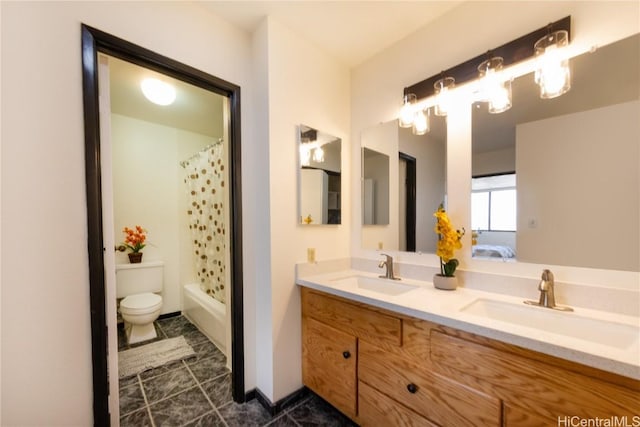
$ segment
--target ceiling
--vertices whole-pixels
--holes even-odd
[[[225,97],[190,84],[125,61],[109,56],[109,64],[111,104],[111,109],[113,113],[166,126],[185,130],[214,138],[223,138],[223,108]],[[176,90],[176,99],[174,103],[168,106],[159,106],[148,101],[144,96],[140,88],[140,82],[147,77],[155,77],[174,86]]]
[[[248,32],[252,33],[266,16],[270,16],[296,33],[337,58],[349,67],[356,66],[393,44],[433,21],[461,3],[461,1],[428,1],[424,0],[404,1],[318,1],[308,0],[286,1],[211,1],[201,0],[197,2],[209,11]]]

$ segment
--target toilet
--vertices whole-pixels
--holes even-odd
[[[156,338],[157,334],[153,322],[159,317],[163,301],[160,294],[163,288],[163,270],[164,264],[161,260],[134,264],[116,264],[116,297],[120,299],[119,310],[124,321],[126,335],[129,344],[134,344]]]

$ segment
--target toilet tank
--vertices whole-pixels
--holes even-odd
[[[162,291],[163,285],[163,272],[164,262],[160,261],[152,261],[135,264],[116,264],[116,290],[117,298],[123,298],[130,295],[148,292],[158,293]]]

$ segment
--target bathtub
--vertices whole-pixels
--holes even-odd
[[[184,301],[183,315],[214,343],[225,355],[229,359],[226,347],[226,305],[211,297],[201,290],[198,283],[190,284],[184,285]]]

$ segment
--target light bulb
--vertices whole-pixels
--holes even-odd
[[[416,101],[416,94],[406,94],[403,99],[403,104],[400,111],[399,116],[399,126],[405,128],[412,127],[413,122],[414,118],[414,105]]]
[[[421,110],[417,112],[416,111],[415,115],[412,128],[412,133],[416,135],[424,135],[430,130],[429,123],[428,111]]]
[[[450,90],[454,87],[455,83],[455,79],[452,77],[444,77],[434,83],[434,87],[436,95],[436,105],[434,109],[434,113],[439,116],[446,116],[450,108],[451,101],[451,97]]]
[[[540,88],[540,97],[546,99],[557,97],[569,91],[571,86],[571,78],[570,74],[569,61],[565,56],[565,47],[568,46],[568,35],[567,31],[557,31],[538,40],[534,46],[535,54],[537,58],[537,65],[535,75],[535,80]]]

